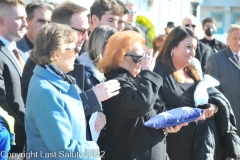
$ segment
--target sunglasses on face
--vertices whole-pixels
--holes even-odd
[[[66,48],[66,50],[71,50],[75,51],[75,53],[76,55],[79,51],[77,47],[73,47],[71,48]]]
[[[129,10],[129,14],[136,14],[138,12],[131,10]]]
[[[127,53],[129,54],[125,54],[125,56],[131,56],[134,63],[138,63],[141,62],[142,56],[141,55],[131,54]]]
[[[87,29],[79,29],[72,27],[71,28],[76,31],[77,31],[79,36],[80,36],[84,35],[87,31]]]
[[[195,25],[186,24],[185,27],[189,27],[192,26],[190,27],[195,28],[197,26]]]

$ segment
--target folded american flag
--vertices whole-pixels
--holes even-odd
[[[152,128],[158,129],[170,127],[175,126],[179,124],[186,123],[184,122],[189,123],[194,121],[203,115],[204,110],[203,109],[188,107],[180,107],[164,112],[163,112],[153,117],[144,123],[145,126]]]

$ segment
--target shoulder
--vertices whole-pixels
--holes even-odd
[[[198,46],[199,46],[201,50],[208,51],[210,51],[211,53],[212,50],[209,46],[200,41],[198,42]]]

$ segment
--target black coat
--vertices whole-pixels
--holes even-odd
[[[235,117],[230,104],[223,94],[215,88],[208,88],[209,99],[209,103],[215,104],[218,108],[217,112],[213,117],[203,121],[199,121],[194,141],[193,158],[195,160],[205,160],[209,157],[214,157],[215,160],[219,160],[223,159],[224,160],[228,157],[229,158],[240,159],[240,140],[237,134],[236,123]]]
[[[207,65],[207,60],[210,55],[211,55],[212,51],[212,49],[211,48],[200,41],[199,40],[197,45],[195,57],[196,58],[200,61],[202,68],[203,73],[205,72]]]
[[[119,68],[121,69],[114,70],[109,73],[105,74],[107,80],[113,79],[117,79],[120,83],[121,87],[119,94],[103,102],[103,108],[105,112],[107,121],[106,128],[106,135],[107,139],[106,150],[106,158],[109,160],[166,160],[166,145],[164,132],[160,129],[158,130],[150,128],[144,126],[143,123],[163,110],[164,107],[161,104],[156,107],[155,103],[158,98],[158,90],[162,82],[162,78],[158,75],[152,72],[148,71],[141,71],[139,75],[135,79],[127,70]]]
[[[208,41],[208,40],[204,38],[202,39],[198,40],[205,44],[209,46],[210,48],[211,46],[212,52],[212,53],[217,52],[221,50],[226,48],[226,45],[223,43],[214,38],[213,41],[214,43],[212,47],[211,45]]]

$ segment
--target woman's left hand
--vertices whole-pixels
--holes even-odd
[[[165,131],[169,133],[175,133],[179,131],[180,131],[181,127],[183,126],[187,126],[188,124],[189,123],[185,123],[177,125],[175,127],[171,127],[163,129],[163,131]]]
[[[210,107],[208,109],[204,109],[204,115],[205,119],[208,118],[212,117],[216,112],[217,112],[218,108],[216,105],[209,103]]]

